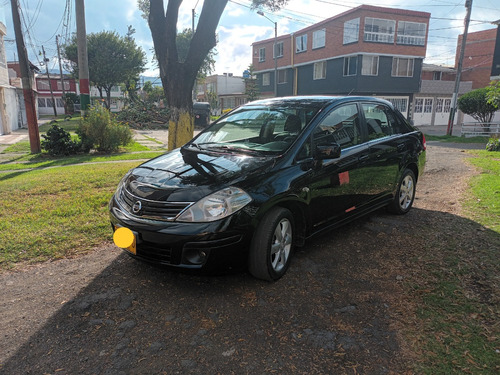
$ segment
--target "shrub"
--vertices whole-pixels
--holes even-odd
[[[65,155],[76,154],[79,150],[80,146],[79,143],[72,140],[70,133],[55,124],[53,124],[51,128],[46,132],[48,133],[42,135],[43,139],[41,143],[42,148],[46,151],[51,155],[55,156],[60,155]]]
[[[498,138],[490,138],[486,146],[486,150],[489,151],[500,151],[500,139]]]
[[[77,132],[81,139],[82,143],[82,148],[86,153],[93,149],[103,152],[113,152],[118,150],[119,146],[124,146],[128,144],[132,141],[132,133],[130,129],[127,125],[117,121],[111,112],[99,103],[89,108],[88,114],[85,118],[81,120]]]

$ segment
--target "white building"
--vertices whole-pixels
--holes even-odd
[[[6,34],[6,29],[3,11],[3,9],[0,9],[0,135],[8,134],[13,130],[17,129],[22,126],[22,121],[19,123],[19,105],[16,93],[16,88],[9,84],[9,76],[5,53],[4,38]]]
[[[245,92],[245,82],[243,77],[235,76],[231,73],[225,73],[222,75],[214,75],[207,77],[202,84],[198,84],[197,89],[197,100],[203,102],[211,102],[212,110],[213,115],[220,115],[224,110],[233,109],[248,102]],[[217,100],[217,104],[214,109],[214,104],[209,97],[215,93]]]

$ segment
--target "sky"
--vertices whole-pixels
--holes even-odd
[[[274,37],[274,20],[278,26],[278,35],[288,34],[299,30],[363,4],[428,12],[431,13],[427,52],[425,63],[454,66],[454,61],[458,35],[464,32],[465,0],[378,0],[378,2],[357,0],[289,0],[286,6],[278,12],[272,13],[264,10],[266,17],[259,16],[250,6],[251,0],[230,0],[221,18],[217,31],[218,39],[216,61],[214,74],[232,73],[240,77],[252,61],[251,46],[253,42]],[[18,0],[21,8],[24,34],[30,60],[39,67],[42,61],[40,54],[43,46],[49,59],[49,69],[58,70],[57,62],[56,35],[60,35],[60,40],[63,44],[76,30],[74,0]],[[85,0],[86,32],[115,31],[124,37],[130,24],[136,31],[134,35],[136,43],[146,52],[148,60],[144,76],[158,77],[158,71],[152,61],[153,42],[147,21],[142,18],[136,0]],[[500,20],[500,0],[473,0],[469,32],[497,28],[491,22]],[[12,22],[10,0],[0,0],[0,15],[7,27],[7,34],[4,39],[7,61],[17,60],[17,53]],[[192,9],[195,9],[195,26],[202,8],[203,0],[184,0],[181,6],[177,29],[181,31],[186,28],[192,28]]]

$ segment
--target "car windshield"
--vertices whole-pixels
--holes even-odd
[[[224,117],[208,129],[201,133],[189,146],[204,150],[209,150],[229,152],[280,154],[287,150],[293,143],[305,127],[323,106],[324,102],[295,101],[297,102],[282,102],[265,105],[246,105]]]

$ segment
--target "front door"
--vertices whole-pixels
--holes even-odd
[[[334,108],[326,116],[315,129],[313,133],[313,147],[320,145],[330,145],[335,142],[341,146],[341,158],[324,160],[312,171],[310,184],[311,194],[311,206],[313,225],[316,226],[326,224],[335,219],[340,218],[355,210],[358,205],[364,200],[365,189],[364,182],[365,169],[369,160],[368,145],[362,142],[363,138],[361,131],[357,104],[353,103]]]

